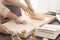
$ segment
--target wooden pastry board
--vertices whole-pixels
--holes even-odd
[[[57,37],[60,33],[60,26],[58,25],[45,24],[46,25],[44,25],[41,27],[37,27],[35,31],[35,36],[44,37],[45,38],[52,39],[56,39]]]
[[[18,18],[24,20],[28,23],[24,25],[15,23],[15,22],[16,21],[12,20],[6,23],[5,23],[1,25],[7,26],[5,27],[9,29],[9,31],[16,33],[15,32],[19,33],[20,36],[24,38],[29,37],[27,36],[31,35],[31,33],[35,28],[43,25],[49,23],[55,19],[55,16],[50,16],[52,17],[48,16],[50,17],[47,16],[44,16],[45,18],[43,21],[31,19],[27,18],[29,19],[25,19],[24,17],[20,17]],[[21,34],[22,30],[26,30],[26,33],[23,35]],[[43,16],[43,15],[42,14],[42,16]]]

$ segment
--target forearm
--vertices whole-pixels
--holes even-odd
[[[31,6],[30,0],[25,0],[26,4],[29,6]]]
[[[25,0],[26,3],[31,11],[34,12],[32,5],[30,2],[30,0]]]
[[[7,17],[14,20],[18,19],[18,17],[14,14],[12,12],[8,12]]]
[[[8,2],[13,5],[18,6],[18,4],[21,9],[22,5],[18,0],[17,0],[5,0]]]
[[[26,6],[18,1],[14,0],[7,0],[10,4],[11,2],[11,4],[23,9],[24,11],[28,11],[28,9]],[[25,9],[26,7],[27,9],[27,10]],[[25,7],[25,8],[24,9],[24,7]]]
[[[17,6],[17,7],[21,8],[26,12],[31,15],[32,14],[29,8],[21,3],[15,0],[6,0],[13,5]]]

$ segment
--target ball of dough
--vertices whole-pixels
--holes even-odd
[[[26,34],[26,30],[22,30],[21,34],[22,32],[22,34]]]

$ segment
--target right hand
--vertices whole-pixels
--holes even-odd
[[[33,9],[30,8],[32,7],[28,7],[22,4],[21,3],[21,8],[31,16],[34,16],[35,15]],[[31,12],[31,10],[32,10],[32,11]]]

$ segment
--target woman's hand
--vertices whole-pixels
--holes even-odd
[[[25,25],[26,23],[27,22],[20,20],[22,19],[17,19],[15,20],[17,24],[21,24]]]
[[[29,6],[27,7],[31,10],[30,11],[34,12],[33,8],[31,7],[33,6]]]
[[[0,25],[0,32],[7,34],[9,34],[9,30],[3,25]]]

